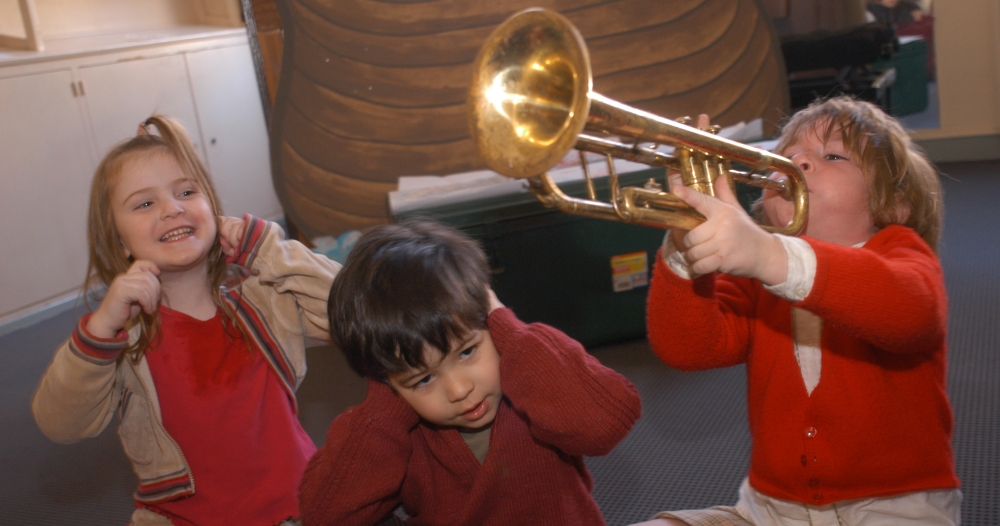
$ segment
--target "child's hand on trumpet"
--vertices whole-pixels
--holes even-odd
[[[766,285],[776,285],[784,282],[787,274],[787,255],[781,241],[774,235],[763,230],[745,211],[732,191],[726,176],[721,175],[714,185],[717,197],[710,196],[684,186],[678,172],[668,177],[671,192],[706,217],[705,222],[689,231],[674,229],[670,234],[674,245],[682,254],[693,274],[702,275],[717,271],[736,276],[758,279]],[[698,129],[708,129],[709,117],[703,114],[698,117],[697,125]]]

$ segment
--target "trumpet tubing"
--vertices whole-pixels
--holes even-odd
[[[798,167],[786,158],[721,137],[617,102],[592,91],[592,78],[588,52],[578,31],[560,14],[542,9],[529,9],[513,15],[492,33],[477,56],[468,102],[469,120],[474,144],[489,167],[507,177],[528,179],[529,187],[545,205],[569,213],[659,227],[691,229],[706,218],[655,183],[644,188],[618,186],[611,159],[618,158],[679,171],[684,184],[706,194],[715,195],[714,185],[719,175],[727,175],[730,186],[735,181],[772,190],[795,202],[795,214],[787,225],[764,229],[795,236],[804,228],[808,207],[806,183]],[[609,203],[594,199],[593,184],[582,162],[590,199],[577,199],[564,194],[546,173],[573,149],[604,154],[609,160],[611,195]],[[784,180],[774,180],[758,173],[763,171],[784,173]],[[674,146],[672,155],[642,144]],[[748,173],[732,170],[733,161],[750,167]]]

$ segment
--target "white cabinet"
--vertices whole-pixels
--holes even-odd
[[[180,54],[81,67],[77,71],[83,99],[89,114],[96,148],[102,156],[116,144],[136,134],[138,124],[154,113],[169,115],[178,119],[188,132],[203,156],[197,117],[184,55]]]
[[[185,126],[212,175],[226,214],[237,216],[248,213],[273,220],[282,214],[271,180],[267,131],[245,29],[180,28],[175,36],[160,30],[151,38],[131,38],[138,44],[119,43],[81,52],[53,50],[50,45],[45,52],[0,53],[0,222],[0,325],[48,303],[70,300],[83,282],[87,262],[86,221],[90,182],[98,162],[113,145],[134,135],[140,122],[155,112],[174,116]]]
[[[238,216],[248,212],[266,218],[275,218],[282,214],[281,206],[273,189],[268,148],[268,136],[251,53],[248,45],[204,50],[185,54],[204,145],[206,163],[211,171],[226,214]]]
[[[71,88],[73,79],[68,69],[25,76],[0,79],[0,226],[0,316],[40,301],[58,296],[82,285],[87,262],[86,213],[90,179],[97,164],[87,139],[89,132]]]

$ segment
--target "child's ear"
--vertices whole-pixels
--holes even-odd
[[[896,203],[892,212],[893,223],[900,224],[906,224],[910,217],[912,209],[909,203],[905,201],[903,193],[897,193],[896,198]]]
[[[130,260],[131,256],[130,252],[127,248],[124,243],[120,238],[119,240],[119,244],[125,259]]]

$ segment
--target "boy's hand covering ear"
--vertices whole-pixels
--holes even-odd
[[[504,306],[498,299],[495,293],[491,288],[487,287],[487,292],[489,299],[489,312],[491,313],[498,308],[503,308]]]

